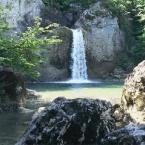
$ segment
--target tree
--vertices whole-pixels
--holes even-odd
[[[145,59],[145,42],[144,38],[145,34],[145,18],[144,20],[145,15],[145,11],[144,6],[145,8],[145,2],[142,0],[130,0],[128,3],[127,8],[129,12],[131,27],[132,25],[132,34],[134,41],[134,45],[130,50],[131,53],[133,58],[134,58],[134,62],[135,64],[138,63],[144,59]]]
[[[51,33],[53,28],[55,28],[59,25],[55,24],[53,24],[46,27],[41,27],[41,19],[39,18],[38,17],[35,21],[34,26],[30,27],[27,28],[26,32],[23,33],[16,36],[10,37],[12,36],[7,35],[4,33],[3,32],[7,30],[8,26],[6,22],[1,19],[0,20],[0,65],[2,65],[10,67],[14,70],[14,72],[21,74],[23,76],[30,75],[34,77],[38,76],[38,72],[36,71],[36,67],[42,60],[42,58],[41,53],[40,53],[45,45],[49,45],[60,42],[60,40],[56,37],[58,36],[52,36],[52,35],[48,37],[44,34],[49,33]]]

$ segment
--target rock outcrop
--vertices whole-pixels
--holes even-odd
[[[88,73],[91,79],[98,77],[101,77],[106,75],[110,73],[114,68],[116,64],[117,58],[117,54],[121,52],[124,48],[124,39],[123,34],[120,29],[119,27],[118,20],[117,18],[112,16],[111,12],[110,12],[105,8],[103,7],[101,2],[98,2],[89,7],[91,8],[89,9],[84,11],[82,15],[75,25],[77,27],[82,27],[84,30],[84,36],[86,47]]]
[[[24,85],[23,79],[22,81],[10,68],[8,68],[0,66],[0,112],[3,111],[14,111],[18,109],[19,105],[23,99],[26,94],[25,95],[26,91]]]
[[[115,125],[114,119],[111,116],[111,104],[105,101],[96,100],[84,99],[80,99],[68,100],[64,98],[58,98],[51,103],[42,111],[34,118],[29,127],[23,138],[16,144],[19,145],[33,145],[31,144],[40,145],[74,145],[84,145],[97,143],[95,144],[98,145],[105,134],[109,132],[114,129]]]
[[[145,61],[143,61],[136,67],[135,67],[132,73],[128,75],[127,79],[125,80],[124,89],[123,87],[122,103],[124,108],[131,116],[135,121],[140,122],[145,121],[145,114],[144,109],[145,111]]]
[[[128,122],[134,122],[120,129],[114,131],[105,136],[102,140],[101,144],[104,145],[145,145],[145,122],[145,61],[143,61],[136,67],[135,67],[132,73],[127,76],[129,77],[126,78],[123,90],[122,101],[122,108],[125,115],[126,113],[129,118]],[[136,123],[138,124],[133,124]]]
[[[42,55],[47,59],[41,64],[39,69],[37,70],[40,72],[40,76],[39,80],[42,81],[52,81],[65,80],[69,78],[70,78],[70,69],[71,51],[72,36],[72,32],[69,28],[65,27],[59,27],[56,31],[55,29],[54,35],[58,36],[60,40],[62,40],[63,41],[57,44],[48,46],[48,48],[46,48]]]

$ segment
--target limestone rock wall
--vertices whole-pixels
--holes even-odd
[[[77,27],[82,27],[84,30],[84,35],[86,47],[87,61],[89,77],[94,78],[101,77],[109,73],[114,69],[116,62],[117,54],[123,50],[124,48],[124,39],[123,34],[119,27],[117,18],[112,16],[111,12],[109,12],[106,8],[105,9],[99,1],[91,6],[90,5],[90,9],[84,11],[82,15],[75,25]]]
[[[70,78],[70,60],[72,37],[72,32],[69,28],[65,27],[61,27],[56,30],[55,30],[54,34],[58,36],[58,37],[63,41],[57,44],[53,45],[52,45],[46,48],[42,55],[47,59],[41,64],[39,69],[38,69],[40,73],[39,81],[52,81],[65,80]]]
[[[5,7],[9,9],[5,10],[5,14],[6,20],[9,24],[12,29],[16,31],[20,31],[24,29],[27,25],[31,23],[31,22],[36,16],[40,16],[41,10],[42,7],[44,6],[41,0],[0,0],[0,4]]]

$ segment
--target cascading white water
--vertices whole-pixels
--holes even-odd
[[[72,73],[72,80],[76,81],[80,81],[82,82],[87,80],[88,78],[87,72],[86,57],[84,42],[82,30],[80,29],[72,29],[73,34],[73,38],[72,53],[71,55],[72,59],[73,62],[71,67]]]

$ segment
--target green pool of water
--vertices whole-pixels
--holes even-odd
[[[27,101],[26,102],[25,106],[26,108],[34,110],[40,107],[47,105],[47,103],[51,101],[55,98],[59,96],[64,96],[67,98],[84,98],[82,97],[97,99],[101,99],[110,101],[113,103],[119,103],[120,101],[121,94],[122,90],[122,83],[114,82],[103,82],[105,83],[75,84],[57,83],[53,83],[29,84],[26,86],[30,89],[33,89],[39,92],[39,94],[43,96],[42,97],[38,99],[31,99]],[[28,125],[28,122],[31,120],[33,113],[28,111],[21,111],[23,112],[9,113],[4,113],[0,114],[0,145],[14,145],[21,136],[22,136]]]

